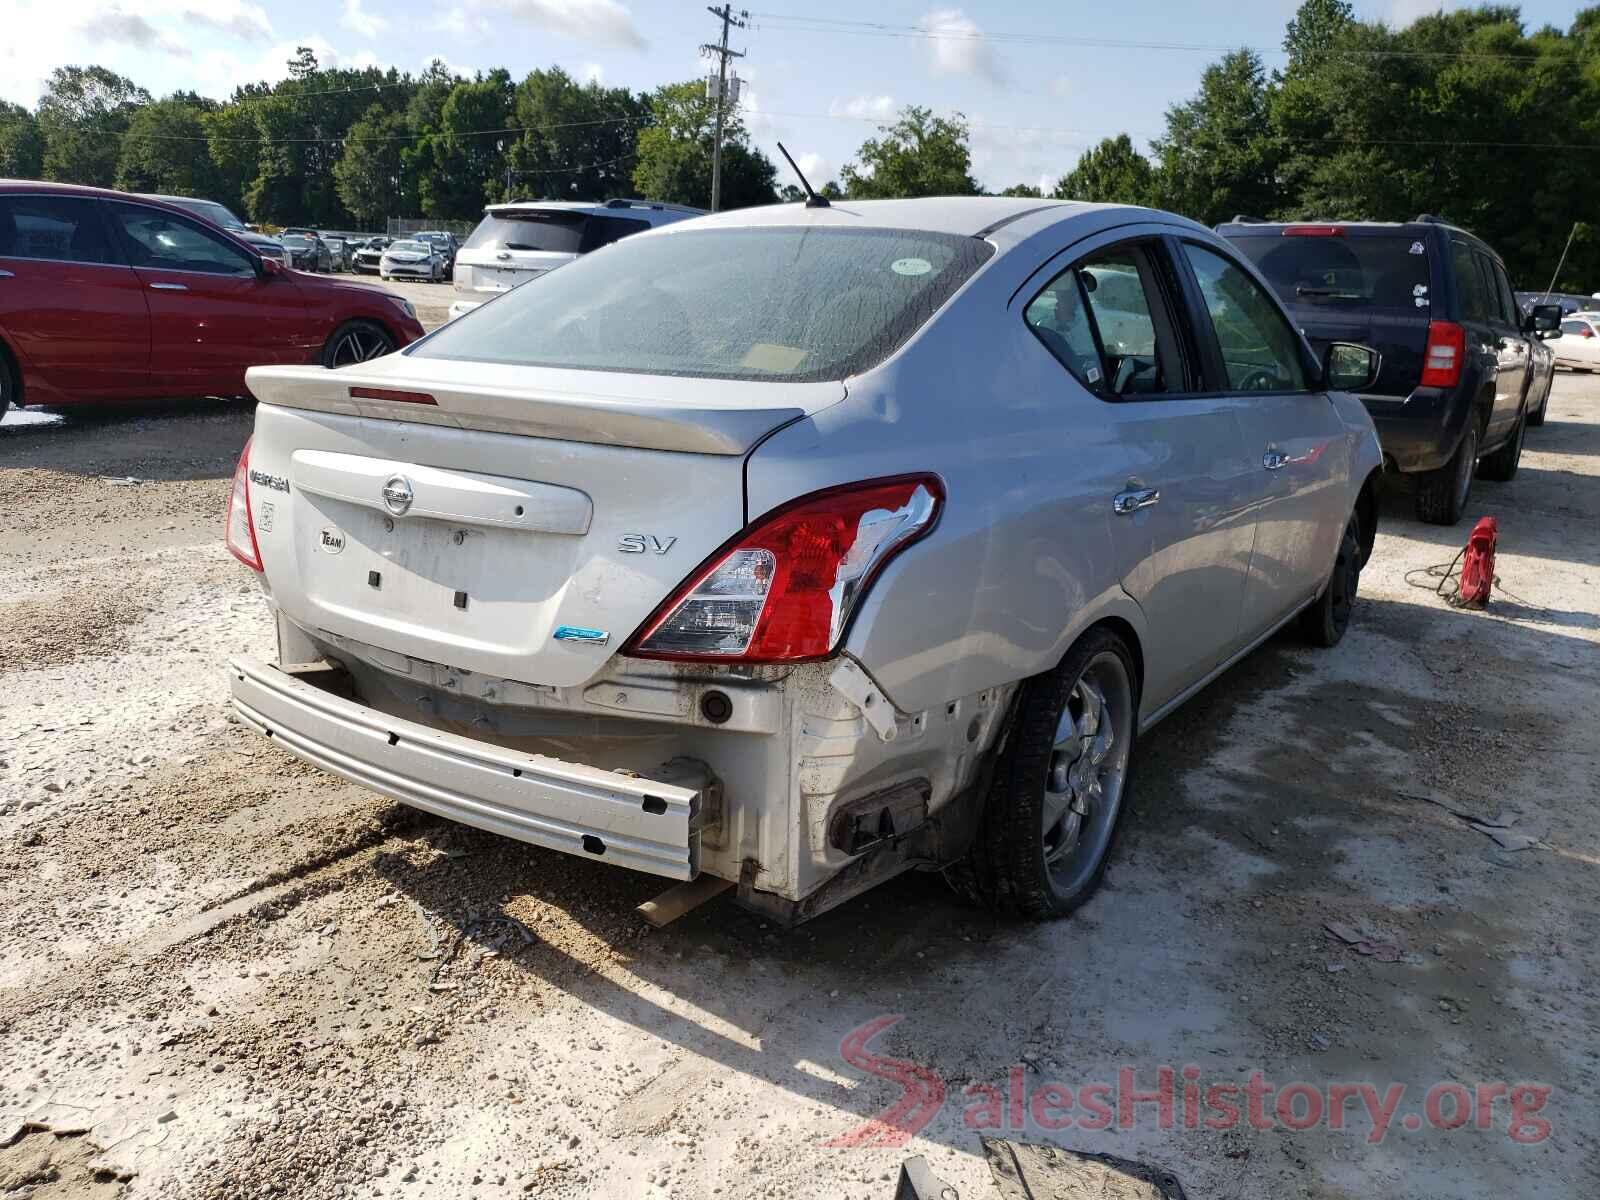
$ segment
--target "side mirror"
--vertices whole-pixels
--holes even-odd
[[[282,275],[284,271],[282,264],[275,259],[262,257],[257,259],[259,273],[264,279]]]
[[[1525,326],[1525,332],[1546,334],[1559,331],[1563,316],[1562,306],[1558,304],[1533,305]]]
[[[1381,355],[1377,351],[1365,346],[1352,343],[1334,342],[1329,344],[1323,355],[1323,387],[1328,390],[1360,392],[1369,388],[1375,383],[1381,368]]]

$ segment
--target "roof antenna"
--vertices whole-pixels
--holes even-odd
[[[812,208],[831,207],[829,200],[815,191],[785,147],[778,141],[777,146],[797,176],[807,196],[805,207]]]

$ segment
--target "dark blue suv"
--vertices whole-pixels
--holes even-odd
[[[1494,481],[1510,480],[1517,470],[1528,415],[1547,399],[1534,391],[1533,340],[1538,333],[1559,328],[1559,306],[1542,306],[1523,316],[1500,257],[1475,235],[1426,214],[1410,222],[1263,222],[1241,217],[1217,227],[1263,274],[1319,353],[1331,341],[1362,343],[1379,351],[1384,359],[1376,382],[1361,396],[1377,427],[1388,470],[1414,491],[1420,519],[1446,525],[1457,523],[1465,509],[1474,473]]]

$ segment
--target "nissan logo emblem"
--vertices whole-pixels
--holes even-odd
[[[389,511],[395,515],[402,515],[408,511],[412,504],[414,497],[412,486],[405,477],[397,475],[390,478],[383,486],[381,493],[384,502]]]

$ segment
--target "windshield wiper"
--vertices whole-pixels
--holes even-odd
[[[538,247],[528,244],[516,242],[507,242],[503,244],[503,248],[507,250],[528,251],[537,251]]]

